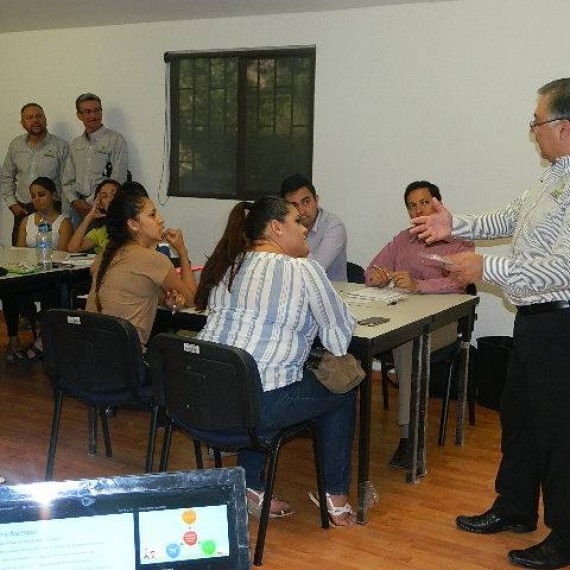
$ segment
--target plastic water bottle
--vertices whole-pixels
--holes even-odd
[[[53,249],[52,232],[52,226],[48,221],[41,219],[38,228],[38,232],[36,238],[36,250],[37,264],[42,269],[52,269],[52,253]]]

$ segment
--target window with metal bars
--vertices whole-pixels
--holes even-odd
[[[170,170],[168,195],[236,199],[254,199],[263,195],[278,194],[281,181],[290,174],[298,172],[312,178],[315,47],[221,52],[167,52],[164,60],[169,63],[170,95]]]

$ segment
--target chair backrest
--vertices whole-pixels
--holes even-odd
[[[97,394],[130,390],[136,398],[138,388],[145,382],[145,365],[143,361],[139,335],[131,323],[121,318],[83,311],[55,309],[46,312],[41,322],[42,335],[44,346],[44,364],[47,372],[54,383],[77,395]]]
[[[363,284],[365,283],[365,272],[363,268],[359,265],[355,263],[351,262],[347,262],[347,278],[348,282]]]
[[[251,429],[257,425],[259,417],[259,396],[261,392],[261,384],[257,364],[251,355],[242,349],[201,340],[169,334],[158,334],[150,343],[149,354],[155,399],[166,407],[168,415],[175,421],[188,428],[199,430],[227,430],[237,428]]]

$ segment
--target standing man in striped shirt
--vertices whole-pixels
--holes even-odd
[[[457,517],[457,527],[468,532],[487,534],[503,531],[528,532],[536,529],[540,490],[543,496],[545,525],[552,530],[543,542],[522,550],[511,550],[507,556],[513,564],[529,568],[554,569],[570,566],[570,368],[570,77],[550,82],[538,90],[539,98],[530,127],[543,157],[550,165],[534,185],[504,208],[479,216],[453,216],[438,202],[435,215],[413,218],[413,232],[430,244],[451,234],[472,239],[486,239],[512,236],[511,254],[507,257],[464,253],[447,257],[451,262],[450,271],[465,283],[480,280],[502,286],[509,300],[517,307],[513,338],[513,346],[506,383],[501,402],[502,456],[496,479],[497,496],[491,508],[481,515]]]

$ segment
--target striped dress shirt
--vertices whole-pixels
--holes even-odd
[[[559,159],[548,168],[534,185],[505,207],[480,216],[454,216],[452,234],[471,239],[485,239],[512,236],[511,251],[509,257],[490,255],[484,255],[483,280],[501,286],[505,291],[509,301],[516,305],[524,305],[570,299],[570,157],[566,156]]]
[[[245,350],[253,356],[259,368],[263,390],[268,391],[302,380],[303,367],[317,333],[323,346],[336,355],[346,354],[355,324],[355,319],[349,312],[348,307],[335,291],[321,266],[315,261],[266,252],[250,252],[245,255],[243,263],[233,282],[231,293],[227,287],[227,277],[210,292],[208,306],[209,312],[206,325],[198,335],[201,339],[237,347]]]

